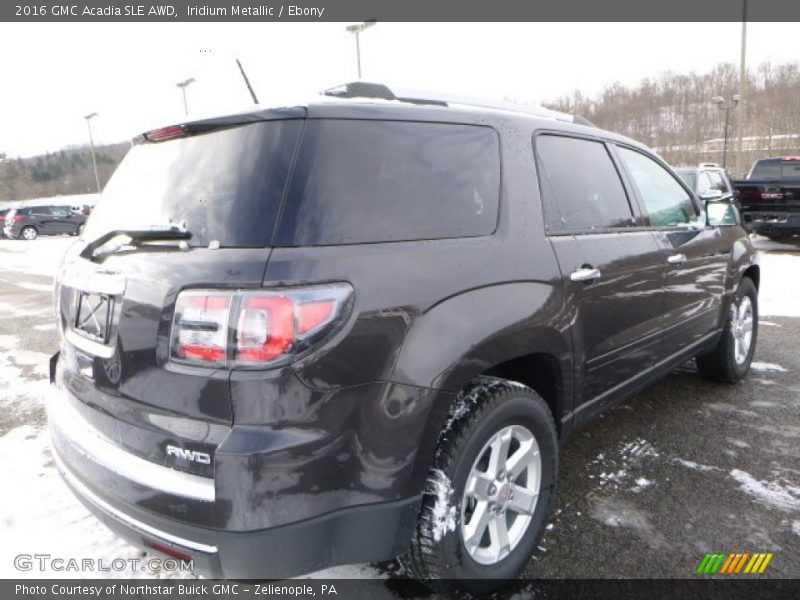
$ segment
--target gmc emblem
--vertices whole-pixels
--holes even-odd
[[[207,453],[187,449],[171,445],[166,445],[166,454],[169,456],[173,456],[177,458],[188,460],[202,464],[211,464],[211,456]]]

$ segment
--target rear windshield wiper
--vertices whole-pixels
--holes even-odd
[[[83,258],[91,260],[102,254],[106,254],[107,252],[100,253],[96,252],[105,244],[117,237],[126,236],[129,240],[142,242],[153,241],[186,240],[191,239],[192,235],[190,231],[176,227],[169,228],[157,228],[141,230],[114,230],[104,234],[87,245],[79,255]]]

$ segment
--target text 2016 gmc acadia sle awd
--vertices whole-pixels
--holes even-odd
[[[355,83],[309,104],[185,123],[141,135],[110,181],[102,199],[60,268],[54,292],[62,345],[50,364],[56,392],[47,403],[56,462],[71,490],[111,528],[141,547],[193,559],[196,570],[216,577],[281,578],[338,564],[385,561],[401,555],[415,575],[433,587],[491,590],[520,574],[545,527],[555,493],[560,447],[574,428],[692,357],[707,377],[734,383],[747,375],[757,340],[757,256],[730,203],[701,203],[665,163],[642,145],[563,115],[395,96],[386,86]]]

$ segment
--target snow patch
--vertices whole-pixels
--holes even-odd
[[[432,533],[434,541],[438,542],[448,533],[454,531],[457,525],[457,513],[456,506],[452,503],[453,489],[452,484],[448,476],[441,469],[434,469],[428,481],[428,492],[434,496],[434,504],[432,510],[431,517],[433,530]]]
[[[751,364],[751,369],[756,371],[767,372],[786,372],[787,369],[777,364],[773,363],[753,361]]]
[[[739,489],[761,502],[787,512],[800,512],[800,488],[790,485],[782,485],[778,482],[772,481],[759,481],[748,473],[734,468],[729,474],[733,479],[739,483]]]
[[[711,472],[722,471],[719,467],[701,464],[693,461],[686,460],[676,457],[671,459],[671,462],[697,471],[704,472]]]
[[[665,540],[662,534],[655,530],[650,522],[648,514],[636,508],[629,503],[617,498],[594,498],[592,504],[592,517],[608,526],[616,528],[625,528],[633,530],[640,539],[654,548],[659,548],[665,545]]]

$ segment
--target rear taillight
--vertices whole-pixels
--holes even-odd
[[[15,215],[13,219],[14,222],[19,222],[23,220],[25,216],[21,215]]]
[[[238,291],[190,290],[182,292],[177,299],[172,327],[170,355],[174,361],[202,365],[217,366],[221,365],[253,368],[273,366],[287,362],[322,341],[347,319],[354,289],[348,284],[338,283],[328,285],[257,291],[244,290]]]

